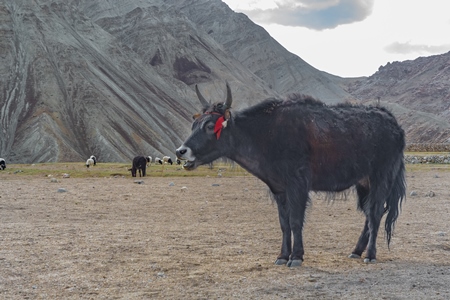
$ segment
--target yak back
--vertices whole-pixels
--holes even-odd
[[[255,156],[254,161],[263,161],[266,166],[260,165],[252,170],[256,174],[267,174],[261,177],[290,176],[292,172],[303,172],[309,174],[312,180],[312,190],[343,190],[378,170],[374,169],[394,163],[402,156],[405,145],[404,133],[392,114],[386,108],[349,104],[327,105],[309,96],[295,94],[284,100],[271,98],[247,109],[235,113],[233,120],[236,130],[233,136],[236,142],[237,147],[247,148],[248,154]]]
[[[334,146],[336,151],[348,145],[358,148],[367,146],[372,147],[378,145],[379,139],[385,138],[397,142],[396,145],[403,149],[404,145],[404,133],[392,114],[384,107],[367,106],[345,103],[334,105],[327,105],[309,96],[295,94],[290,96],[285,100],[270,98],[254,106],[235,113],[233,121],[239,129],[251,136],[253,141],[259,141],[263,144],[275,144],[289,148],[298,149],[298,147],[307,148],[311,151],[320,146],[320,148]]]

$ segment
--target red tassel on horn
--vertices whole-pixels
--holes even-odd
[[[217,140],[218,140],[221,134],[221,132],[223,128],[223,124],[222,124],[225,120],[224,116],[222,116],[218,118],[215,124],[214,131],[214,132],[216,135]]]

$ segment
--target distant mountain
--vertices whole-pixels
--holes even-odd
[[[240,99],[254,99],[247,104],[277,93],[265,87],[265,83],[225,51],[222,46],[178,11],[172,9],[160,10],[153,1],[84,1],[8,0],[0,3],[0,21],[2,25],[0,44],[1,95],[0,104],[0,155],[10,162],[82,161],[94,153],[100,161],[130,161],[136,155],[172,155],[190,131],[191,117],[200,107],[194,91],[194,83],[200,84],[205,96],[215,100],[224,99],[225,80],[229,80],[238,104]]]
[[[237,109],[254,104],[270,96],[281,96],[294,92],[310,94],[328,103],[352,100],[367,102],[379,96],[377,90],[387,91],[385,84],[373,82],[391,82],[383,70],[397,64],[384,67],[370,78],[346,79],[319,71],[285,49],[262,28],[250,21],[245,15],[236,13],[220,0],[198,0],[186,1],[164,0],[5,0],[0,3],[0,73],[0,156],[12,163],[24,163],[58,161],[83,161],[93,153],[101,161],[129,162],[136,155],[171,155],[190,131],[191,117],[200,107],[193,88],[197,83],[206,97],[215,101],[224,98],[225,81],[230,82]],[[408,123],[402,114],[422,114],[424,124],[446,117],[444,104],[438,107],[410,98],[420,96],[428,101],[436,101],[435,87],[427,85],[420,90],[397,100],[393,91],[380,96],[382,101],[388,101],[399,108],[404,126],[420,127]],[[407,128],[409,140],[444,140],[445,134],[439,136],[425,132],[419,137]],[[392,81],[409,80],[404,86],[415,86],[419,77],[411,77]],[[442,79],[439,88],[442,98],[448,85]],[[430,72],[419,79],[424,82],[426,77],[436,84],[430,77],[439,74]],[[438,72],[440,67],[423,66],[424,70],[434,69]],[[438,128],[428,124],[425,129]]]
[[[300,93],[312,95],[327,103],[336,103],[352,97],[339,85],[337,77],[316,69],[297,56],[289,52],[270,36],[266,30],[252,22],[247,16],[241,13],[235,13],[225,4],[220,1],[200,0],[190,1],[188,5],[183,4],[183,1],[170,0],[163,3],[183,12],[190,19],[217,41],[230,53],[246,67],[263,80],[272,89],[283,95],[290,93]],[[301,40],[301,36],[295,38]]]
[[[347,91],[355,97],[358,101],[375,103],[379,100],[382,104],[391,108],[405,129],[409,143],[450,143],[450,52],[445,54],[419,58],[407,61],[390,63],[379,68],[377,72],[369,77],[347,82]]]

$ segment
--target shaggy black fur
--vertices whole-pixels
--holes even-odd
[[[374,262],[376,257],[376,240],[382,216],[387,213],[385,224],[386,236],[389,245],[405,192],[403,152],[405,145],[404,132],[392,114],[384,108],[358,105],[344,104],[329,106],[311,97],[302,95],[293,95],[285,100],[277,99],[268,99],[250,108],[232,113],[230,118],[219,139],[211,131],[216,121],[225,112],[221,104],[214,104],[203,111],[207,112],[194,121],[192,134],[177,151],[178,158],[183,159],[184,153],[191,153],[195,160],[186,164],[191,170],[201,164],[207,164],[220,157],[226,157],[235,161],[268,185],[277,203],[282,234],[282,246],[276,264],[301,265],[304,253],[302,234],[305,212],[309,200],[308,191],[340,192],[354,186],[358,196],[358,207],[366,216],[365,225],[351,257],[358,257],[367,249],[365,261]]]
[[[131,169],[132,177],[136,177],[137,170],[139,170],[139,173],[140,177],[145,177],[146,175],[146,169],[147,159],[143,156],[136,156],[133,160]]]

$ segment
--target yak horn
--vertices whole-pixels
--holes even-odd
[[[199,90],[197,85],[195,85],[196,93],[203,107],[207,108],[210,104],[202,95]]]
[[[227,96],[225,104],[227,109],[231,108],[232,100],[232,96],[230,87],[227,81],[226,86],[227,92]]]

